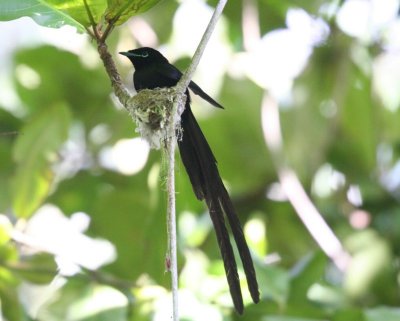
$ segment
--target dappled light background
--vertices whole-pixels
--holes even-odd
[[[242,320],[288,320],[383,321],[400,320],[400,232],[400,89],[400,6],[398,0],[296,1],[241,0],[229,2],[194,76],[195,82],[226,108],[219,111],[192,94],[194,112],[217,159],[221,174],[237,209],[255,260],[262,298],[258,305],[252,304],[246,289],[243,294],[247,305]],[[28,17],[0,23],[1,52],[0,56],[0,307],[3,317],[10,320],[168,320],[171,312],[169,277],[165,272],[166,228],[165,162],[162,152],[153,150],[136,133],[134,123],[115,97],[96,49],[90,39],[69,26],[55,29],[40,27]],[[187,320],[236,320],[211,222],[204,205],[195,198],[183,166],[177,156],[177,197],[181,316]],[[163,1],[146,13],[135,17],[113,31],[107,43],[126,86],[134,93],[131,63],[117,53],[142,46],[156,47],[182,71],[187,67],[211,16],[216,1],[188,0],[184,1]]]

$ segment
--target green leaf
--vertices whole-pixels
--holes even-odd
[[[27,319],[24,312],[23,306],[19,299],[17,289],[16,287],[0,287],[0,309],[2,314],[7,320],[20,321],[26,321]]]
[[[53,256],[47,253],[40,253],[35,255],[23,257],[20,262],[12,266],[11,270],[17,275],[24,280],[32,283],[39,284],[47,284],[51,282],[57,274],[57,266]]]
[[[116,24],[119,25],[123,23],[133,16],[148,10],[157,4],[161,0],[132,0],[128,1],[120,0],[108,0],[108,6],[105,15],[105,20],[110,21],[117,19]]]
[[[12,148],[14,141],[17,138],[22,121],[8,112],[2,109],[2,106],[0,106],[0,160],[1,158],[0,167],[0,180],[3,184],[0,184],[0,213],[6,213],[11,205],[10,195],[9,184],[10,179],[14,173],[14,163],[12,159]]]
[[[8,243],[1,246],[0,247],[0,261],[4,264],[8,264],[9,262],[13,263],[17,261],[19,256],[18,251],[14,243],[12,242],[8,242]],[[8,273],[2,273],[5,271],[1,271],[3,272],[0,272],[0,284],[6,280],[8,282],[11,277]]]
[[[34,88],[29,88],[24,85],[24,72],[14,73],[14,83],[18,94],[28,114],[32,115],[43,109],[43,106],[52,106],[64,102],[78,119],[83,123],[88,131],[93,127],[103,123],[111,126],[117,138],[126,137],[133,132],[132,120],[124,113],[116,111],[111,102],[110,97],[111,87],[103,66],[99,65],[95,68],[89,68],[83,64],[77,55],[49,46],[41,46],[18,52],[14,59],[17,71],[27,69],[38,75],[38,85]],[[98,107],[102,106],[100,113]]]
[[[13,153],[14,159],[17,164],[17,168],[13,183],[13,206],[15,213],[18,217],[28,217],[38,208],[48,194],[53,178],[53,172],[51,168],[55,154],[67,137],[70,119],[70,114],[68,108],[59,105],[42,112],[29,123],[26,127],[22,129],[14,147]]]
[[[5,245],[10,241],[11,237],[12,230],[13,228],[12,224],[8,218],[8,217],[2,214],[0,214],[0,248],[4,245]]]
[[[17,288],[20,281],[7,267],[0,266],[0,308],[1,314],[9,320],[13,320],[18,321],[26,320],[24,317],[24,311],[21,303],[20,303],[17,291]],[[4,266],[14,259],[11,258],[16,256],[16,251],[15,247],[11,248],[10,247],[6,250],[4,245],[0,249],[1,253],[0,260]],[[9,255],[5,255],[5,251],[7,251]],[[14,253],[10,252],[14,251]]]
[[[83,0],[69,0],[65,1],[59,0],[41,0],[48,6],[69,16],[76,21],[82,25],[86,27],[91,26],[91,24],[88,13],[86,9],[85,4]],[[105,0],[85,0],[96,24],[100,22],[104,12],[106,10],[107,4]]]
[[[17,1],[9,0],[3,0],[0,4],[0,21],[5,21],[14,20],[26,16],[31,18],[38,24],[46,27],[57,28],[67,25],[75,26],[79,32],[84,32],[86,28],[92,25],[88,11],[83,0],[69,0],[65,1],[57,0],[21,0]],[[119,25],[123,23],[133,16],[148,10],[161,0],[133,0],[129,1],[115,0],[85,0],[95,23],[98,24],[102,22],[104,17],[106,21],[114,21],[115,24]]]
[[[100,191],[93,212],[95,218],[89,230],[113,242],[117,249],[118,257],[116,261],[106,268],[107,270],[123,278],[135,279],[145,273],[160,284],[168,283],[168,278],[165,274],[166,233],[165,206],[157,191],[149,191],[143,178],[148,178],[145,172],[126,179],[116,178],[120,181],[125,180],[125,188],[107,191]],[[158,199],[154,207],[151,201],[151,197]],[[109,180],[110,186],[115,186],[116,181]]]
[[[12,0],[2,0],[0,3],[0,20],[5,21],[14,20],[26,16],[31,18],[38,24],[42,26],[54,28],[59,28],[65,25],[70,25],[76,27],[78,31],[82,32],[85,30],[82,24],[60,11],[56,10],[42,1],[36,0],[20,0],[16,1]]]
[[[293,275],[291,285],[291,289],[289,301],[293,303],[297,304],[301,302],[307,302],[307,292],[312,285],[320,281],[324,273],[327,261],[325,255],[321,252],[317,252],[309,255],[300,260],[292,271]]]
[[[362,176],[374,170],[376,161],[376,150],[379,131],[377,125],[377,117],[374,103],[371,98],[371,79],[353,64],[349,69],[349,76],[350,82],[348,86],[340,116],[341,128],[341,134],[343,139],[338,140],[338,146],[336,147],[339,152],[347,153],[351,151],[347,157],[351,159],[357,159],[359,168],[355,168],[354,172]]]
[[[361,297],[367,293],[373,283],[381,273],[386,272],[386,268],[390,265],[392,258],[390,247],[387,241],[375,231],[371,230],[366,230],[354,234],[346,241],[346,245],[352,253],[352,259],[351,263],[347,269],[344,281],[344,288],[352,298],[357,298]]]
[[[283,306],[286,301],[289,294],[289,277],[288,273],[284,270],[280,268],[273,266],[268,266],[261,269],[257,268],[257,274],[261,292],[264,298],[265,297],[271,298],[281,306]]]

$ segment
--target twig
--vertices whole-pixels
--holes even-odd
[[[101,37],[101,42],[103,42],[104,43],[108,36],[110,34],[114,27],[114,23],[116,22],[113,22],[118,20],[118,18],[116,18],[111,20],[110,20],[106,28]]]
[[[190,65],[181,78],[176,87],[176,98],[174,101],[169,123],[166,145],[168,167],[167,172],[167,183],[168,203],[167,214],[169,253],[168,257],[170,262],[171,277],[172,285],[173,313],[173,321],[179,321],[178,300],[178,285],[177,252],[176,221],[176,210],[175,205],[176,201],[175,194],[175,158],[176,132],[179,116],[183,110],[186,99],[184,94],[198,65],[202,55],[211,36],[225,5],[228,0],[220,0],[214,12],[199,44],[195,52]]]
[[[350,256],[343,247],[340,241],[325,221],[317,209],[308,196],[295,173],[290,167],[285,164],[285,158],[283,150],[283,144],[280,123],[278,105],[272,98],[265,94],[262,106],[262,125],[264,133],[264,138],[270,150],[273,161],[277,171],[282,188],[300,218],[316,242],[325,253],[341,271],[346,270],[350,260]]]
[[[101,42],[105,42],[106,39],[113,29],[115,25],[115,22],[117,22],[121,16],[124,12],[124,11],[128,9],[128,7],[132,4],[128,1],[126,1],[125,5],[122,6],[115,16],[108,20],[108,24],[102,36],[101,37]]]
[[[181,78],[176,87],[177,95],[182,95],[188,86],[190,82],[194,72],[198,66],[199,62],[208,42],[223,10],[228,0],[220,0],[216,7],[214,12],[199,44],[194,54],[190,65]]]
[[[88,32],[97,39],[101,38],[100,37],[99,32],[98,34],[97,26],[92,13],[89,6],[88,7],[87,0],[83,0],[86,12],[87,12],[89,20],[91,24],[93,31],[93,33],[90,32],[88,28],[87,30]]]
[[[19,131],[8,131],[6,132],[0,132],[0,137],[3,136],[14,136],[19,135]]]
[[[86,29],[89,34],[96,40],[100,57],[102,60],[107,73],[111,81],[112,86],[115,94],[118,98],[123,106],[129,111],[128,107],[131,96],[127,90],[123,85],[121,79],[111,55],[105,42],[119,16],[114,18],[109,22],[105,32],[102,35],[100,31],[99,33],[98,27],[88,4],[87,0],[83,0],[86,11],[93,30],[92,32],[89,28]]]

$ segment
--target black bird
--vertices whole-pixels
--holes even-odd
[[[196,197],[200,200],[205,200],[213,223],[223,260],[230,291],[235,308],[239,314],[243,314],[243,302],[236,263],[233,250],[230,242],[228,230],[225,225],[225,215],[227,218],[241,258],[251,296],[256,304],[259,300],[259,290],[253,263],[248,246],[245,239],[241,225],[228,193],[219,174],[216,160],[191,110],[189,90],[186,90],[187,99],[184,111],[181,116],[181,125],[183,132],[178,144],[182,160],[190,179]],[[119,53],[128,57],[134,66],[135,70],[133,80],[136,91],[175,86],[182,76],[181,72],[174,66],[157,50],[148,47],[144,47]],[[195,93],[216,107],[224,108],[209,96],[195,83],[191,81],[188,87]]]

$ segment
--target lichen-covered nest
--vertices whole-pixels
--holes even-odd
[[[157,88],[152,90],[146,89],[142,90],[136,95],[132,97],[128,104],[130,113],[137,125],[136,131],[140,133],[141,137],[147,140],[152,148],[159,149],[162,141],[164,141],[167,136],[168,127],[171,117],[171,113],[175,96],[175,88]],[[177,124],[180,124],[180,119],[178,119]],[[178,111],[178,115],[182,114]]]

